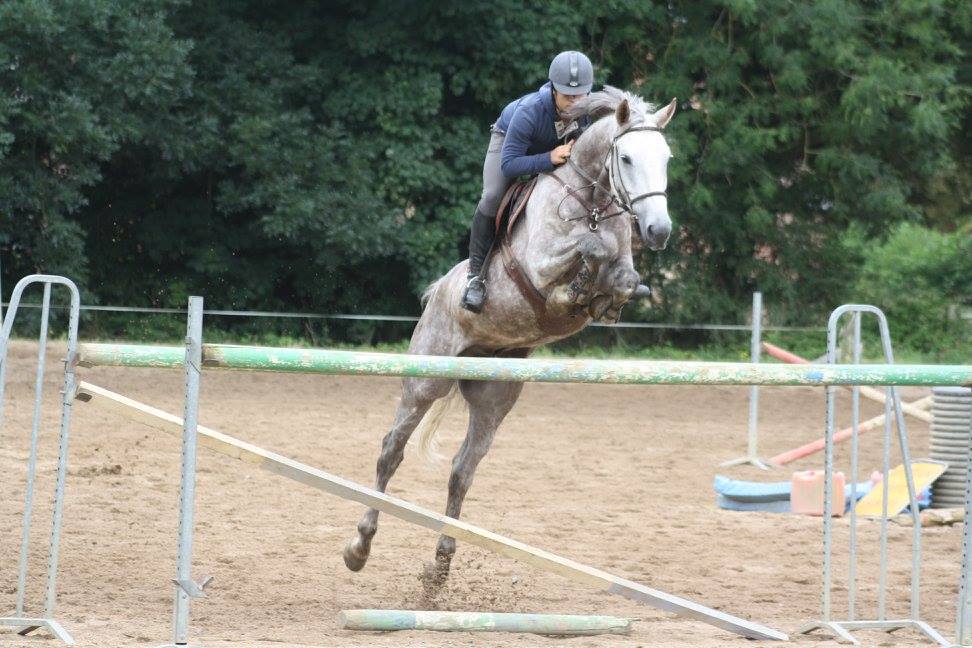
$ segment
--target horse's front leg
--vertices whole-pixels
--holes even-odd
[[[404,381],[402,399],[396,413],[394,424],[383,440],[381,452],[377,464],[375,489],[384,493],[388,483],[402,461],[406,444],[411,435],[435,401],[449,394],[454,381],[441,379],[421,379],[409,378]],[[376,532],[379,513],[377,509],[369,508],[358,522],[356,536],[347,543],[343,555],[346,566],[353,571],[358,571],[363,568],[369,557],[372,540]]]
[[[633,267],[631,256],[622,257],[605,272],[605,282],[599,288],[600,293],[592,299],[588,309],[591,317],[606,323],[613,324],[619,320],[622,307],[632,298],[639,286],[640,277]]]
[[[472,483],[476,469],[489,450],[497,429],[520,395],[523,383],[470,381],[461,381],[460,386],[461,392],[469,404],[469,425],[466,437],[460,449],[454,458],[449,484],[446,515],[453,518],[459,517],[464,499]],[[444,535],[438,541],[435,563],[432,568],[432,584],[441,585],[446,579],[456,547],[455,539]]]
[[[611,250],[600,236],[593,232],[586,232],[579,237],[566,240],[558,254],[551,255],[537,266],[537,272],[541,279],[540,290],[550,287],[547,306],[550,311],[556,314],[567,314],[573,307],[587,305],[592,295],[592,290],[604,265],[613,255]]]

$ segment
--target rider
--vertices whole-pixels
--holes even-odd
[[[470,230],[468,280],[461,301],[463,307],[475,313],[481,312],[486,296],[486,288],[482,275],[483,265],[495,238],[495,214],[506,191],[516,177],[551,171],[569,158],[574,139],[582,128],[589,124],[589,119],[567,123],[566,112],[576,100],[590,93],[593,83],[593,67],[588,57],[578,51],[563,51],[555,57],[549,67],[549,81],[540,88],[508,104],[491,128],[491,136],[483,168],[483,189]]]

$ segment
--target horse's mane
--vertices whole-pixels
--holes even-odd
[[[656,106],[646,101],[640,96],[606,84],[601,91],[595,92],[576,101],[567,111],[568,115],[571,120],[586,116],[595,121],[600,118],[615,111],[622,101],[627,100],[630,113],[630,123],[634,124],[647,122],[648,117],[657,110]]]

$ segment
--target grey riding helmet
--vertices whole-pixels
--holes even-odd
[[[589,58],[581,52],[573,51],[564,51],[557,55],[550,64],[549,73],[549,79],[557,91],[566,95],[583,95],[590,93],[594,80],[593,67]]]

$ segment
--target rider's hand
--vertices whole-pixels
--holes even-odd
[[[555,148],[550,152],[551,162],[555,165],[562,165],[570,157],[573,141]]]

